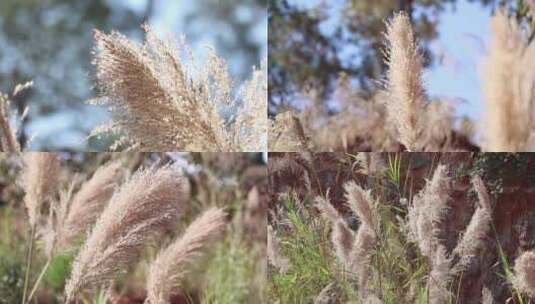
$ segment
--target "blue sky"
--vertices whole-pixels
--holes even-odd
[[[485,48],[489,35],[490,9],[477,3],[471,3],[465,0],[459,0],[454,9],[450,4],[440,16],[439,29],[438,27],[439,37],[431,45],[432,52],[439,58],[434,65],[425,71],[424,79],[430,96],[446,98],[454,103],[458,116],[466,115],[475,120],[479,120],[482,108],[482,100],[479,64],[485,53]],[[290,2],[304,9],[310,9],[321,3],[328,3],[330,18],[321,25],[321,30],[326,34],[332,31],[338,21],[339,11],[346,0],[333,0],[329,1],[313,0],[291,0]],[[356,48],[344,45],[343,52],[354,52]]]

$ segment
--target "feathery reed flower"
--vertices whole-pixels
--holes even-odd
[[[516,259],[514,268],[515,274],[513,283],[515,288],[520,291],[527,294],[532,297],[535,297],[535,250],[525,252]]]
[[[23,155],[25,165],[22,174],[22,186],[26,193],[24,200],[28,213],[30,225],[31,227],[35,228],[38,223],[41,211],[41,207],[46,200],[50,199],[54,191],[57,186],[60,173],[60,163],[56,154],[44,152],[28,152]]]
[[[349,268],[352,260],[351,252],[353,245],[354,234],[347,225],[344,219],[334,207],[330,203],[326,198],[318,197],[316,199],[316,206],[320,211],[321,216],[330,222],[332,226],[331,241],[333,244],[336,256],[345,268]]]
[[[187,180],[179,171],[171,167],[167,166],[158,169],[154,168],[140,170],[133,175],[130,180],[120,187],[112,196],[109,203],[100,216],[73,264],[71,276],[66,285],[65,290],[67,303],[73,300],[82,289],[95,287],[110,284],[116,275],[125,271],[127,267],[136,261],[141,251],[151,239],[159,235],[166,229],[173,225],[182,206],[189,197],[189,185]]]
[[[483,120],[484,126],[484,140],[483,145],[485,150],[497,152],[504,151],[508,152],[523,151],[534,148],[530,140],[530,135],[534,129],[534,117],[535,97],[532,89],[535,82],[535,44],[528,45],[528,35],[514,18],[510,18],[504,10],[498,10],[491,20],[491,26],[492,34],[488,54],[483,63],[483,90],[486,105]]]
[[[188,271],[186,267],[190,264],[203,253],[203,249],[206,247],[224,231],[226,223],[226,214],[222,209],[212,208],[205,212],[192,223],[188,227],[182,236],[174,241],[173,243],[159,253],[157,258],[151,263],[147,281],[147,296],[146,303],[155,304],[163,304],[170,303],[170,297],[174,288],[178,286],[179,282]]]
[[[354,181],[350,181],[344,185],[345,192],[345,196],[348,206],[359,219],[362,223],[366,225],[372,229],[376,229],[378,224],[378,217],[379,217],[376,213],[375,208],[373,204],[373,200],[371,196],[371,190],[365,191],[358,185]]]
[[[61,247],[65,247],[73,243],[75,238],[88,231],[95,222],[106,206],[119,183],[123,173],[120,161],[115,161],[103,166],[98,169],[88,181],[83,184],[78,192],[73,197],[71,202],[68,202],[68,211],[65,215],[62,227],[58,228],[62,230],[58,242]]]
[[[443,216],[448,209],[449,194],[450,188],[446,167],[440,164],[436,169],[431,180],[427,181],[426,186],[414,197],[412,205],[409,206],[408,213],[409,238],[418,244],[420,250],[425,257],[432,258],[439,241],[439,236],[442,227],[440,224]]]
[[[371,263],[372,253],[377,241],[377,237],[375,232],[372,228],[365,224],[362,224],[357,231],[350,256],[351,258],[351,267],[352,275],[357,278],[359,290],[363,295],[367,295],[369,292],[369,284],[372,266]]]
[[[468,226],[463,236],[453,251],[460,256],[460,260],[456,266],[456,271],[465,270],[475,257],[479,255],[480,251],[484,248],[486,237],[490,231],[492,218],[491,216],[492,212],[490,204],[490,198],[481,178],[478,176],[474,176],[472,182],[479,198],[479,206],[474,213]]]
[[[450,303],[453,295],[449,289],[449,285],[451,281],[451,259],[448,255],[446,249],[443,245],[438,245],[431,259],[431,271],[428,278],[429,298],[429,302],[432,304],[437,304]]]
[[[143,45],[137,45],[115,31],[108,35],[95,30],[96,48],[94,62],[96,66],[97,85],[102,95],[95,103],[108,105],[114,121],[109,125],[100,127],[93,131],[92,135],[108,131],[119,133],[124,137],[114,145],[128,144],[141,150],[158,151],[185,150],[194,151],[264,151],[266,139],[261,139],[267,128],[267,118],[265,113],[267,88],[264,75],[266,67],[254,72],[251,80],[245,84],[239,97],[233,98],[232,82],[228,75],[226,64],[211,51],[204,69],[192,68],[191,74],[179,57],[179,52],[171,39],[162,40],[145,24],[146,39]],[[236,117],[228,122],[219,114],[223,107],[238,108]]]
[[[400,140],[409,151],[417,151],[419,148],[417,142],[417,138],[421,128],[419,124],[427,99],[422,83],[422,75],[423,57],[418,53],[417,46],[408,15],[402,12],[395,15],[387,25],[386,40],[387,38],[387,53],[386,60],[388,67],[388,81],[387,88],[389,99],[387,106],[388,115],[393,122],[399,132]]]

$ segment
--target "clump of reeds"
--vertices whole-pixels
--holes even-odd
[[[222,209],[212,208],[205,212],[189,225],[183,235],[166,248],[161,251],[155,260],[151,263],[147,281],[147,289],[148,293],[145,303],[156,304],[163,304],[170,303],[170,298],[173,292],[188,271],[188,265],[203,254],[205,248],[224,231],[226,223],[226,214]]]
[[[336,255],[342,265],[358,283],[359,291],[365,296],[369,296],[369,284],[371,272],[371,257],[376,244],[377,238],[378,223],[379,219],[374,201],[369,191],[365,191],[354,182],[348,182],[345,186],[345,196],[348,206],[360,221],[360,225],[356,233],[349,229],[344,219],[329,202],[326,198],[316,198],[317,206],[323,217],[327,219],[332,223],[333,231],[331,235],[331,240],[334,246]]]
[[[162,40],[145,24],[146,39],[143,45],[137,45],[119,33],[105,34],[95,30],[96,50],[94,60],[97,72],[96,77],[100,95],[95,103],[108,105],[114,122],[94,130],[93,134],[109,131],[119,133],[122,137],[115,146],[124,144],[138,149],[152,151],[172,151],[177,150],[200,151],[265,151],[267,126],[267,97],[266,66],[253,72],[253,77],[243,87],[238,97],[234,97],[233,82],[228,75],[226,63],[211,51],[203,68],[194,67],[189,69],[181,59],[179,52],[185,48],[176,49],[175,42],[170,39]],[[226,120],[220,113],[225,107],[236,111],[236,116]]]
[[[21,148],[16,135],[17,129],[12,126],[10,120],[12,116],[10,113],[10,99],[16,97],[22,92],[32,87],[34,83],[31,81],[24,84],[20,84],[16,86],[11,95],[11,97],[4,93],[0,92],[0,152],[20,152]],[[24,120],[27,113],[27,108],[20,119]]]
[[[157,169],[144,169],[137,172],[111,197],[110,202],[100,216],[73,264],[71,275],[65,287],[66,300],[68,304],[82,289],[109,285],[115,276],[125,271],[127,267],[136,261],[139,255],[148,242],[174,224],[182,206],[188,197],[188,181],[175,169],[168,166]]]
[[[498,10],[491,20],[491,28],[492,34],[488,54],[483,63],[483,91],[485,98],[485,110],[483,124],[484,150],[499,152],[503,151],[510,152],[534,150],[533,134],[534,128],[535,94],[532,87],[535,82],[535,43],[529,43],[528,34],[514,18],[510,18],[504,10]]]

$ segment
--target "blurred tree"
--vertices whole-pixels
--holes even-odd
[[[267,0],[224,0],[220,1],[206,0],[198,0],[195,4],[199,9],[191,13],[187,14],[183,21],[187,33],[191,34],[191,39],[197,39],[204,36],[201,32],[214,27],[219,27],[226,28],[226,31],[214,31],[217,51],[223,54],[229,54],[225,58],[236,61],[230,66],[240,67],[233,70],[243,79],[250,76],[250,72],[253,66],[258,66],[265,55],[262,54],[265,41],[260,41],[256,32],[260,26],[261,30],[267,30],[266,18]]]
[[[425,65],[433,64],[433,58],[429,48],[430,44],[438,35],[437,28],[440,21],[440,14],[449,7],[455,8],[456,0],[345,0],[342,4],[328,5],[326,1],[315,1],[316,5],[311,9],[302,9],[303,1],[287,0],[269,0],[269,111],[272,116],[285,107],[291,107],[294,93],[303,91],[307,86],[312,86],[321,100],[327,100],[333,89],[336,80],[341,71],[349,74],[357,83],[363,95],[373,92],[376,87],[376,81],[384,74],[386,66],[383,59],[385,20],[397,11],[404,10],[409,14],[425,58]],[[527,18],[527,9],[521,0],[467,0],[471,2],[478,2],[484,7],[496,7],[503,4],[515,12],[519,18]]]
[[[88,107],[82,102],[91,97],[91,82],[89,76],[90,66],[90,54],[93,42],[92,30],[96,28],[108,31],[113,28],[125,32],[135,31],[141,34],[139,26],[144,16],[143,12],[135,12],[117,1],[96,0],[88,1],[48,0],[1,0],[0,8],[0,90],[9,91],[17,83],[34,79],[35,87],[31,92],[15,100],[15,106],[20,115],[28,103],[30,107],[28,123],[40,123],[40,118],[49,119],[55,134],[37,134],[39,140],[38,149],[70,149],[77,143],[68,143],[75,133],[87,134],[92,116],[85,120],[80,119],[83,114],[72,115]],[[24,124],[20,138],[21,142],[25,143],[27,139],[27,128]],[[68,137],[63,139],[63,143],[57,141],[60,135]],[[56,115],[61,111],[69,115]]]

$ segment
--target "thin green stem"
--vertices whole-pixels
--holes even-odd
[[[25,304],[28,292],[29,282],[30,278],[31,262],[32,264],[33,249],[34,241],[36,230],[35,232],[35,227],[32,225],[30,232],[30,237],[28,240],[28,249],[26,263],[26,268],[24,282],[23,296],[21,304]]]
[[[46,263],[38,277],[28,297],[27,302],[29,303],[31,300],[34,294],[37,290],[39,285],[50,265],[52,260],[53,259],[49,258]]]

